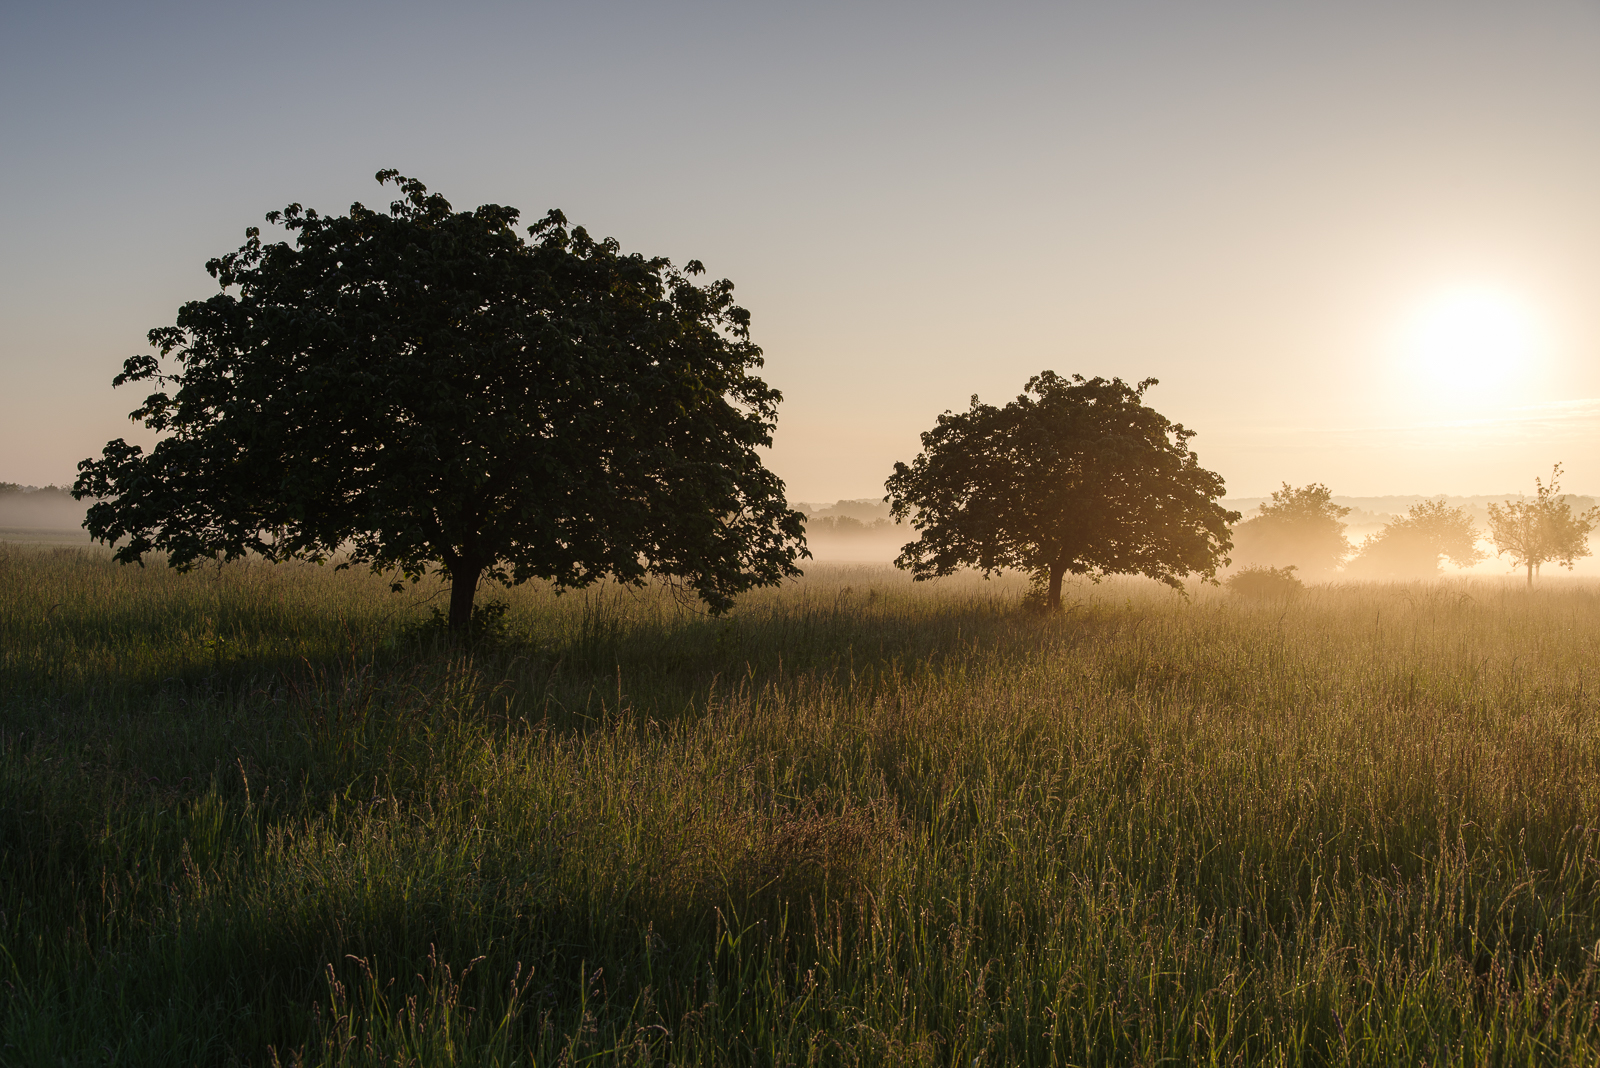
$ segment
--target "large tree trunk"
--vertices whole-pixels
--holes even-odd
[[[1533,581],[1534,566],[1530,561],[1527,565],[1527,586],[1531,588]]]
[[[1052,565],[1050,569],[1047,597],[1047,609],[1052,612],[1061,610],[1061,591],[1064,574],[1066,569],[1064,565]]]
[[[451,568],[452,583],[449,616],[449,631],[455,635],[466,636],[469,632],[476,588],[483,569],[482,564],[461,561]]]

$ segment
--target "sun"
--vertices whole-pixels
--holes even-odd
[[[1528,378],[1533,371],[1541,340],[1540,324],[1527,305],[1509,293],[1489,287],[1457,287],[1438,292],[1419,305],[1406,322],[1403,346],[1407,362],[1420,385],[1458,400],[1492,401]]]

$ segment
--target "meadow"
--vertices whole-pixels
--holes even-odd
[[[469,644],[451,643],[429,619],[439,591],[423,585],[396,596],[379,577],[306,565],[128,569],[87,548],[0,545],[0,1057],[4,1065],[1153,1064],[1600,1064],[1600,586],[1578,581],[1319,586],[1290,601],[1245,602],[1209,587],[1184,596],[1133,580],[1072,587],[1059,617],[1028,610],[1021,581],[912,583],[888,567],[813,566],[804,581],[746,596],[727,618],[709,618],[670,589],[505,590],[502,625]]]

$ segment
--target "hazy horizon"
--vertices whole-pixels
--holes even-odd
[[[808,514],[807,544],[814,563],[861,563],[884,564],[893,560],[913,534],[907,525],[871,525],[876,521],[887,522],[888,508],[878,497],[789,502]],[[87,534],[78,528],[87,505],[53,494],[0,492],[0,541],[40,541],[56,544],[87,544]],[[1353,549],[1388,522],[1400,517],[1415,502],[1440,496],[1410,495],[1361,496],[1334,494],[1333,503],[1355,508],[1345,519],[1347,540]],[[1440,577],[1514,577],[1519,573],[1506,557],[1493,555],[1467,569],[1445,562]],[[1580,558],[1571,571],[1551,566],[1548,576],[1600,577],[1600,557]],[[1270,497],[1223,497],[1222,505],[1242,513],[1243,521],[1252,518],[1254,507]],[[1518,494],[1471,494],[1445,498],[1452,505],[1517,498]],[[1482,507],[1468,509],[1478,525],[1480,544],[1491,547]],[[810,521],[842,518],[855,519],[861,526],[842,529]],[[1588,499],[1575,502],[1575,507],[1593,506],[1596,495],[1569,493],[1562,496]],[[1387,511],[1376,511],[1367,505],[1393,504]],[[1338,572],[1329,580],[1338,582],[1348,577]],[[1234,560],[1235,568],[1249,561]]]

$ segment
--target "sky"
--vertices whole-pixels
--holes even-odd
[[[216,291],[203,263],[238,246],[266,212],[296,201],[329,213],[392,200],[372,174],[393,166],[464,207],[514,204],[530,223],[550,207],[633,252],[704,261],[711,276],[731,278],[767,360],[761,375],[785,394],[770,463],[796,501],[873,497],[943,410],[1011,400],[1038,371],[1160,380],[1146,402],[1197,432],[1193,447],[1236,497],[1317,481],[1344,495],[1526,492],[1560,460],[1566,490],[1600,493],[1600,4],[1587,3],[1100,3],[1096,4],[396,3],[19,4],[0,1],[0,480],[62,484],[109,439],[152,440],[125,416],[142,397],[109,381],[181,303]]]

